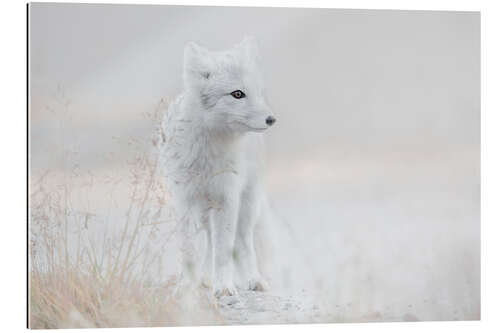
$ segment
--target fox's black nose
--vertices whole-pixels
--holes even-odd
[[[276,119],[272,116],[270,116],[266,118],[266,123],[268,126],[272,126],[276,121]]]

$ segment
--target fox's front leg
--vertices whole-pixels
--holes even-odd
[[[196,236],[197,232],[196,230],[200,223],[201,219],[201,215],[199,207],[191,207],[191,209],[184,211],[181,219],[180,217],[182,238],[181,250],[182,258],[182,271],[187,283],[189,284],[193,284],[199,280],[200,271],[199,266],[199,255],[196,249]]]
[[[233,280],[233,254],[239,204],[240,201],[236,200],[236,196],[226,196],[224,201],[217,208],[212,210],[212,219],[213,235],[212,235],[214,255],[213,280],[213,289],[215,296],[219,297],[225,295],[235,295],[237,292]]]
[[[213,234],[212,230],[213,228],[211,224],[213,220],[207,219],[205,224],[206,238],[207,243],[204,263],[202,280],[202,284],[206,287],[212,287],[213,265],[213,247],[212,234]]]
[[[256,223],[259,216],[262,212],[262,208],[260,202],[261,198],[257,198],[255,191],[247,191],[242,197],[239,215],[235,245],[235,260],[241,280],[243,289],[258,291],[264,291],[270,289],[267,283],[262,277],[259,272],[254,244],[254,232]]]

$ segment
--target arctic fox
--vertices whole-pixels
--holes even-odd
[[[265,213],[268,206],[263,184],[263,138],[261,133],[274,124],[276,120],[263,96],[263,87],[257,64],[257,48],[254,40],[248,37],[230,50],[221,52],[211,52],[191,42],[186,45],[184,51],[184,92],[170,105],[162,126],[165,135],[162,156],[168,186],[172,196],[175,211],[183,232],[183,273],[196,278],[199,271],[194,242],[197,230],[205,230],[207,237],[207,246],[204,264],[204,283],[211,286],[216,297],[237,294],[236,284],[241,288],[258,291],[266,290],[268,285],[259,272],[254,246],[254,227]]]

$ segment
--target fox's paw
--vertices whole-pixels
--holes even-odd
[[[248,290],[257,291],[261,292],[269,290],[269,286],[267,282],[262,278],[258,277],[260,278],[253,278],[248,281]]]
[[[204,275],[201,280],[201,286],[208,289],[212,287],[212,282],[211,278],[206,275]]]
[[[237,295],[237,289],[233,286],[229,287],[214,288],[214,296],[218,298],[225,296],[233,296]]]
[[[227,283],[225,284],[214,284],[213,291],[215,297],[219,298],[223,296],[232,296],[237,295],[237,290],[235,286],[231,283]]]

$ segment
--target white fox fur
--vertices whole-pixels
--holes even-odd
[[[257,69],[257,49],[254,41],[247,37],[242,42],[229,51],[211,52],[193,43],[187,43],[184,52],[184,92],[170,106],[162,125],[165,138],[162,154],[162,159],[166,174],[167,184],[171,192],[176,215],[182,225],[184,239],[183,252],[184,274],[196,279],[199,271],[194,242],[197,228],[206,231],[208,243],[204,267],[204,283],[211,285],[216,296],[236,294],[236,286],[252,290],[264,290],[269,288],[259,272],[254,246],[254,227],[268,208],[263,183],[264,151],[262,132],[274,122],[271,111],[264,99],[262,82]],[[231,93],[237,91],[243,92],[244,97],[236,98]]]

